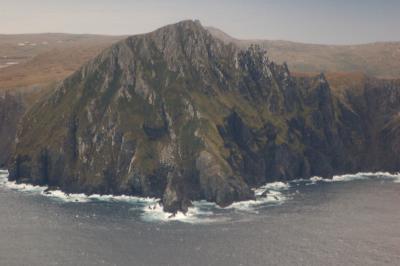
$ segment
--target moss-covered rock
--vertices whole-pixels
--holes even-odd
[[[130,37],[112,46],[61,83],[52,95],[35,106],[24,116],[12,162],[10,177],[22,182],[46,183],[70,192],[128,194],[161,198],[167,211],[187,210],[191,200],[206,199],[225,207],[235,201],[254,198],[251,188],[269,181],[309,177],[315,175],[329,176],[337,173],[365,170],[399,170],[399,157],[386,158],[398,153],[398,137],[399,84],[378,83],[378,87],[383,87],[385,97],[374,97],[379,93],[377,87],[365,88],[365,94],[338,98],[332,93],[328,83],[323,75],[311,78],[293,78],[286,65],[271,63],[263,50],[254,45],[244,51],[215,39],[198,22],[184,21],[147,34]],[[376,155],[365,156],[372,144],[378,149]],[[397,144],[386,155],[382,152],[392,144]],[[371,113],[370,104],[377,108],[376,113]]]

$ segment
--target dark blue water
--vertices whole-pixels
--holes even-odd
[[[171,221],[161,218],[160,214],[146,211],[147,205],[143,203],[104,201],[72,202],[43,196],[38,193],[14,190],[0,185],[0,265],[187,265],[400,265],[400,184],[388,179],[374,179],[346,182],[319,182],[313,185],[304,182],[292,183],[288,189],[280,190],[282,194],[277,202],[267,201],[260,205],[244,205],[229,209],[220,209],[208,204],[198,204],[195,215],[190,219]]]

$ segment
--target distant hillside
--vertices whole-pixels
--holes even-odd
[[[263,48],[267,50],[270,58],[277,63],[287,62],[291,70],[295,72],[361,72],[365,74],[381,78],[400,78],[400,42],[376,43],[357,45],[324,45],[308,44],[285,41],[259,40],[240,40],[232,37],[220,30],[212,27],[207,27],[208,31],[214,36],[220,39],[226,43],[232,42],[243,48],[247,47],[251,44],[258,44]]]
[[[123,37],[117,36],[86,35],[70,34],[61,34],[50,34],[3,35],[0,35],[0,92],[11,91],[31,92],[35,87],[40,92],[52,83],[63,79],[76,70],[83,64],[108,47]]]
[[[10,66],[23,63],[42,53],[47,52],[53,49],[63,49],[77,47],[86,47],[96,45],[110,44],[124,37],[117,36],[94,35],[86,34],[74,34],[52,33],[45,33],[41,34],[26,34],[6,35],[0,34],[0,68],[4,68]]]

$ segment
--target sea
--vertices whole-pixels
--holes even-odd
[[[364,173],[336,176],[331,179],[316,177],[310,179],[270,183],[255,190],[256,200],[235,203],[225,209],[205,201],[194,202],[187,214],[179,213],[174,216],[163,211],[158,199],[127,196],[68,194],[58,191],[46,192],[46,188],[7,181],[8,171],[0,170],[0,266],[86,265],[283,265],[400,265],[400,174],[378,173]]]

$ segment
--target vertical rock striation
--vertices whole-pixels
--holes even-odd
[[[161,198],[166,211],[187,210],[191,200],[206,199],[225,207],[235,201],[254,198],[251,188],[271,181],[310,177],[315,175],[326,176],[345,172],[385,170],[396,171],[400,168],[398,156],[400,143],[399,137],[400,87],[398,82],[369,80],[362,92],[354,93],[349,89],[342,98],[335,96],[323,75],[311,78],[293,78],[286,65],[278,65],[268,59],[264,51],[255,45],[243,51],[231,44],[227,45],[214,38],[198,22],[184,21],[144,35],[130,37],[112,46],[61,83],[49,98],[40,102],[25,115],[18,136],[18,140],[11,164],[11,178],[21,182],[44,183],[72,192],[141,195]]]

